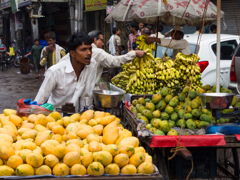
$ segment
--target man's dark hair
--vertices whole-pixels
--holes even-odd
[[[52,31],[50,31],[45,34],[45,38],[46,40],[49,39],[56,39],[56,36],[54,32]]]
[[[196,26],[196,29],[197,31],[200,30],[201,27],[200,26]]]
[[[100,38],[99,35],[102,35],[102,32],[98,30],[94,30],[90,32],[89,31],[88,36],[89,36],[94,39],[95,38],[99,39]]]
[[[121,45],[122,49],[125,50],[125,46],[123,45]]]
[[[138,23],[134,22],[131,22],[130,25],[133,29],[134,27],[137,32],[139,29]]]
[[[146,26],[145,28],[144,26],[143,31],[143,32],[147,34],[147,35],[151,35],[150,29],[149,31]]]
[[[180,36],[184,35],[184,33],[180,31],[175,31],[178,32]]]
[[[120,28],[114,27],[113,26],[112,32],[113,34],[117,34],[116,33],[119,29]]]
[[[85,32],[81,31],[76,34],[71,35],[67,40],[66,43],[66,48],[67,52],[74,51],[76,50],[76,48],[84,43],[86,45],[91,45],[93,42],[93,38],[86,34]]]
[[[38,41],[39,43],[39,39],[35,39],[34,42]]]
[[[163,25],[161,24],[158,25],[158,30],[157,28],[158,32],[162,32],[164,29]]]
[[[211,32],[217,29],[217,26],[214,24],[213,23],[210,27],[210,30]]]

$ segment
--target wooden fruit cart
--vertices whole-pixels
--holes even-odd
[[[171,178],[186,178],[191,168],[191,160],[193,157],[194,167],[192,174],[189,178],[206,178],[225,177],[229,177],[232,179],[239,179],[239,159],[237,149],[240,148],[240,140],[238,135],[234,135],[218,136],[212,135],[213,140],[217,145],[210,145],[206,142],[205,146],[199,146],[191,147],[192,145],[185,144],[185,147],[192,153],[192,157],[187,154],[183,154],[179,153],[178,154],[183,156],[176,156],[170,161],[167,159],[173,155],[170,151],[172,147],[176,147],[175,143],[178,136],[175,140],[171,137],[173,145],[169,147],[165,147],[161,145],[162,141],[161,140],[162,139],[170,138],[169,136],[161,136],[161,139],[159,138],[160,136],[153,136],[153,138],[149,136],[139,136],[138,133],[137,127],[139,123],[135,117],[129,109],[125,105],[124,107],[123,120],[122,124],[133,133],[133,135],[139,137],[140,143],[153,158],[153,162],[158,168],[164,180]],[[187,137],[193,137],[191,136],[182,136],[183,140]],[[205,137],[210,138],[211,135],[205,135]],[[217,159],[217,153],[219,157],[220,155],[220,159]],[[230,170],[232,167],[232,173]]]

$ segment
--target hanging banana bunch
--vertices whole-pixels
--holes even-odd
[[[151,55],[152,54],[152,50],[156,50],[156,48],[155,43],[150,44],[146,44],[145,39],[146,41],[146,36],[144,35],[140,35],[142,36],[138,36],[136,43],[138,46],[137,46],[139,50],[144,50],[144,51],[148,49],[151,51]]]

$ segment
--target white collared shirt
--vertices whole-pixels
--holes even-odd
[[[165,39],[161,38],[161,43],[159,43],[159,46],[168,47],[168,45],[170,49],[173,49],[172,58],[174,61],[178,52],[181,52],[186,55],[190,55],[191,53],[189,44],[185,39],[177,40],[172,40],[171,42],[171,39]],[[170,41],[171,43],[169,46]]]
[[[48,103],[50,103],[56,108],[61,108],[64,104],[69,102],[74,104],[76,112],[82,111],[84,107],[84,101],[83,97],[87,93],[90,97],[89,108],[92,108],[93,100],[93,91],[101,76],[104,67],[108,67],[112,68],[115,67],[119,67],[124,64],[136,57],[136,52],[131,52],[125,55],[119,56],[113,56],[105,52],[103,49],[97,48],[95,44],[92,44],[92,56],[90,65],[86,65],[82,71],[78,80],[70,60],[69,53],[57,64],[52,66],[46,71],[45,78],[43,82],[35,99],[39,103],[45,103],[48,99]],[[80,108],[79,105],[79,97],[80,99]]]

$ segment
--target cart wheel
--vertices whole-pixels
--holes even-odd
[[[156,148],[155,147],[154,152],[156,155],[157,166],[162,175],[164,180],[169,180],[168,172],[166,164],[164,158],[162,154],[162,152],[160,148]]]
[[[239,172],[240,174],[239,165],[238,148],[222,148],[224,149],[219,149],[217,153],[218,158],[217,163],[218,161],[218,176],[220,177],[224,177],[228,178],[229,177],[232,179],[239,179]]]

